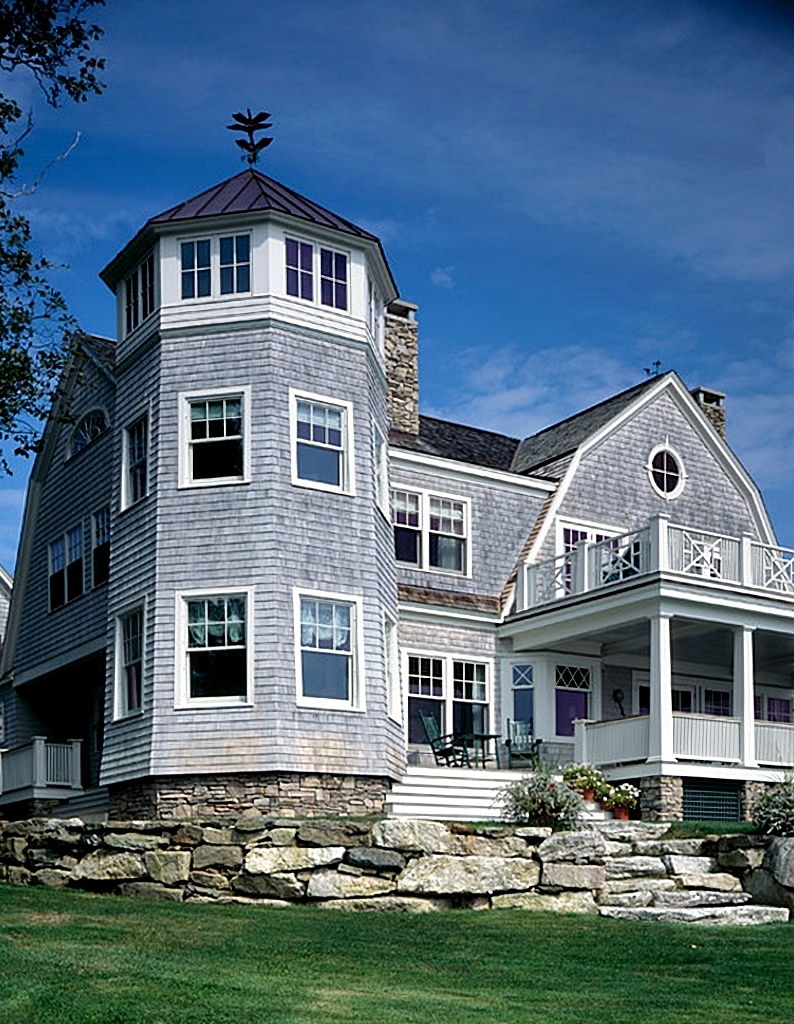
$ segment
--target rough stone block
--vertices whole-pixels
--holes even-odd
[[[654,893],[646,889],[620,893],[603,892],[599,898],[598,902],[600,906],[641,907],[650,906],[654,901]]]
[[[770,845],[763,860],[763,867],[773,875],[778,883],[789,888],[794,888],[794,838],[777,838]]]
[[[494,909],[521,909],[531,911],[542,911],[556,913],[582,913],[595,914],[599,911],[591,892],[565,892],[557,895],[529,892],[500,894],[493,896],[491,902]]]
[[[188,880],[190,872],[191,856],[187,851],[151,851],[144,854],[144,862],[148,873],[153,880],[168,885],[175,885]]]
[[[707,926],[724,925],[745,926],[772,923],[786,923],[789,918],[789,911],[784,908],[755,906],[675,908],[652,907],[638,908],[610,907],[604,906],[599,911],[602,916],[637,921],[670,921]]]
[[[547,887],[557,887],[565,889],[584,889],[589,890],[600,889],[604,886],[605,878],[605,870],[603,865],[593,864],[579,864],[567,862],[547,862],[543,864],[542,877],[542,886]]]
[[[345,856],[346,861],[353,866],[364,869],[371,869],[381,871],[401,871],[405,866],[406,861],[404,856],[397,851],[388,850],[379,848],[357,847],[348,850]]]
[[[164,836],[143,834],[137,833],[109,833],[104,838],[104,843],[108,848],[137,851],[148,851],[157,849],[168,845],[168,838]]]
[[[103,850],[98,850],[89,854],[72,869],[71,875],[72,881],[108,881],[141,879],[146,874],[142,857],[139,853],[127,852],[114,852]]]
[[[746,891],[750,893],[758,903],[772,906],[785,907],[794,910],[794,890],[786,888],[779,883],[771,872],[763,868],[759,868],[746,873],[743,880]]]
[[[154,882],[138,881],[121,883],[119,889],[122,894],[145,899],[182,902],[184,895],[183,890],[178,888],[170,888]]]
[[[196,886],[208,889],[219,890],[229,889],[232,886],[230,880],[224,875],[219,872],[211,870],[205,871],[195,871],[190,874],[189,879]]]
[[[256,875],[241,874],[232,880],[231,886],[235,891],[254,896],[269,896],[285,900],[302,899],[305,894],[306,884],[291,874]]]
[[[339,863],[345,855],[345,847],[319,848],[314,847],[298,848],[291,847],[279,848],[257,847],[249,851],[245,858],[245,872],[251,875],[272,874],[278,872],[303,870],[326,866],[333,866]]]
[[[540,877],[540,868],[538,864],[525,858],[475,857],[463,858],[440,854],[414,859],[397,879],[398,891],[441,895],[463,893],[479,894],[528,889],[537,885]]]
[[[691,873],[678,875],[677,879],[682,887],[688,889],[706,889],[724,892],[741,891],[742,887],[738,878],[730,874],[718,872],[712,873]]]
[[[449,900],[434,898],[426,898],[392,895],[386,895],[378,897],[329,900],[318,904],[320,908],[348,911],[372,911],[418,913],[424,913],[450,909],[452,905]]]
[[[704,874],[713,872],[717,870],[717,863],[715,859],[710,857],[702,857],[671,855],[665,855],[663,859],[669,873],[674,875],[693,874]]]
[[[655,906],[671,906],[675,907],[740,905],[748,903],[752,900],[751,894],[744,892],[723,892],[712,890],[682,890],[669,892],[660,892],[655,894],[653,902]]]
[[[560,862],[564,861],[579,864],[603,864],[606,857],[606,843],[602,834],[594,829],[585,831],[563,832],[557,834],[542,842],[538,848],[538,856],[542,862]]]
[[[393,882],[380,877],[363,875],[358,876],[344,874],[331,870],[322,869],[313,872],[308,883],[307,897],[319,899],[361,897],[366,897],[393,892],[395,887]]]
[[[731,869],[737,869],[742,871],[754,869],[761,866],[764,860],[765,850],[761,848],[754,849],[737,849],[720,852],[717,859],[720,867]]]
[[[32,884],[58,889],[63,888],[67,885],[70,878],[70,871],[50,868],[43,868],[33,873],[31,880]]]
[[[447,853],[452,849],[453,839],[448,829],[440,823],[418,819],[386,819],[375,824],[372,829],[371,838],[372,846],[427,853]]]
[[[651,877],[633,877],[635,878],[607,880],[604,886],[604,891],[610,893],[622,893],[647,890],[654,891],[668,891],[676,889],[676,884],[674,880],[664,877],[657,878]]]
[[[640,856],[632,856],[606,860],[606,878],[612,880],[636,877],[665,877],[667,873],[665,864],[661,858]]]
[[[202,845],[195,848],[193,855],[193,866],[196,871],[210,867],[237,869],[243,864],[243,854],[240,847],[228,845]]]

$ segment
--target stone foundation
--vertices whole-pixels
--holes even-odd
[[[670,821],[683,819],[683,781],[681,777],[669,776],[653,776],[640,779],[638,783],[640,790],[640,813],[643,820],[650,821]]]
[[[237,817],[249,813],[307,818],[322,816],[381,816],[390,787],[389,779],[357,776],[272,772],[214,776],[168,776],[144,779],[109,787],[109,815],[111,819],[181,820],[195,818]]]

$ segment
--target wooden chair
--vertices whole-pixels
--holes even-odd
[[[507,719],[507,735],[505,743],[508,754],[508,768],[523,766],[536,769],[540,766],[540,760],[539,749],[542,741],[533,736],[533,721],[515,721]]]
[[[471,767],[469,752],[465,736],[454,734],[441,735],[436,718],[418,712],[437,765]]]

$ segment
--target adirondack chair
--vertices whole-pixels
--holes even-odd
[[[454,734],[441,735],[436,719],[419,711],[419,713],[426,735],[437,765],[471,767],[469,753],[465,736]]]
[[[531,768],[538,768],[540,764],[539,749],[542,741],[533,736],[533,721],[515,721],[507,719],[507,735],[505,744],[508,754],[508,768],[524,766]]]

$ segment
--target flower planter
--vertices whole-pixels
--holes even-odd
[[[581,795],[585,801],[594,801],[595,797],[595,790],[586,788],[581,790]]]
[[[616,820],[629,820],[630,811],[628,807],[618,806],[614,806],[612,810],[613,815]]]

